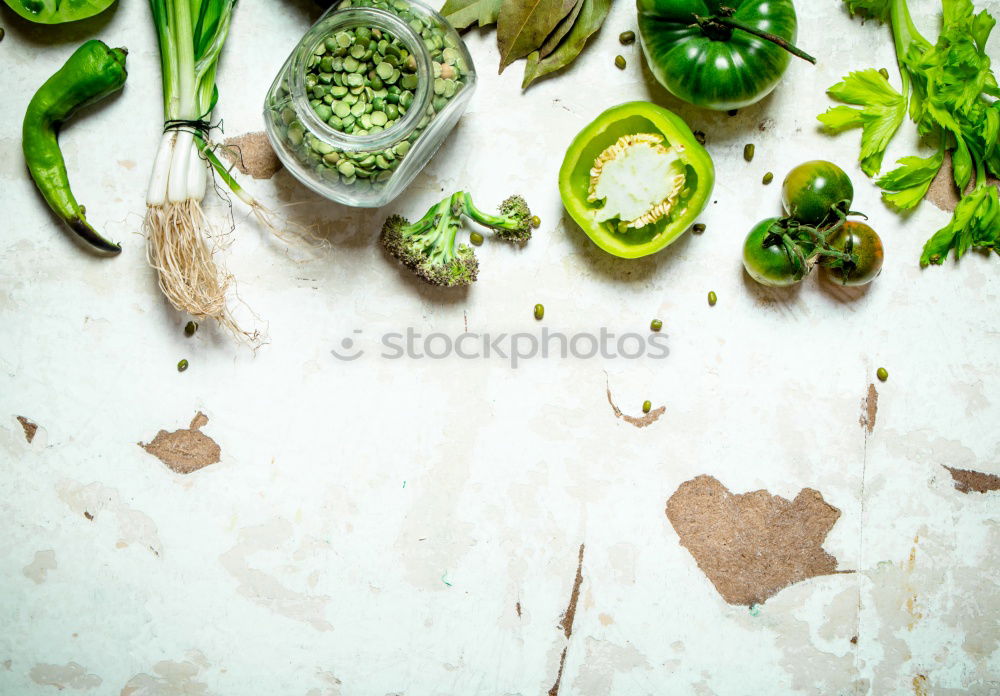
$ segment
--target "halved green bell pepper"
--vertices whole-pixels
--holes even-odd
[[[574,220],[600,249],[621,258],[638,258],[660,251],[682,235],[706,207],[714,187],[715,175],[714,165],[708,153],[696,139],[688,125],[676,114],[649,102],[638,101],[621,104],[605,111],[579,133],[568,148],[559,173],[559,189],[564,206]],[[592,167],[599,156],[623,137],[638,134],[662,135],[666,146],[679,149],[685,175],[684,186],[668,214],[652,223],[623,231],[613,220],[600,222],[596,219],[603,202],[589,200]]]

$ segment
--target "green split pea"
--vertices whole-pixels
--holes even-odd
[[[421,60],[399,37],[383,29],[361,25],[338,29],[317,44],[306,64],[304,84],[312,111],[328,128],[348,136],[372,136],[400,125],[414,106],[422,77],[418,70]],[[388,181],[431,121],[466,84],[469,67],[459,43],[432,19],[404,0],[346,0],[339,7],[365,7],[392,13],[408,25],[422,42],[430,59],[429,87],[430,99],[425,111],[408,122],[409,126],[386,148],[358,151],[335,148],[310,131],[290,105],[280,112],[286,139],[304,164],[314,167],[323,180],[344,185],[375,186]]]
[[[311,99],[310,103],[317,116],[334,130],[353,135],[370,135],[392,127],[404,115],[413,102],[418,82],[416,58],[398,38],[377,28],[360,26],[338,31],[316,46],[305,74],[305,85]]]

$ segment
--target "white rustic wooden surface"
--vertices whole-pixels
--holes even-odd
[[[635,46],[620,49],[617,33],[634,28],[634,7],[623,0],[577,65],[521,94],[519,63],[498,77],[495,33],[472,31],[467,38],[481,76],[480,87],[458,130],[404,197],[381,211],[353,212],[315,198],[284,173],[249,186],[296,221],[329,230],[333,249],[312,260],[272,240],[239,210],[227,261],[271,341],[255,354],[206,326],[188,340],[180,317],[160,297],[138,233],[161,107],[158,58],[146,2],[126,0],[111,15],[49,33],[0,12],[7,34],[0,47],[0,465],[0,694],[80,693],[149,696],[268,694],[318,696],[549,694],[567,648],[559,694],[1000,694],[999,494],[959,494],[942,465],[1000,473],[997,260],[972,255],[955,268],[918,269],[920,245],[948,216],[926,203],[906,221],[888,212],[856,166],[857,133],[830,139],[817,132],[815,116],[829,105],[823,90],[852,68],[894,66],[886,28],[851,20],[834,0],[799,1],[801,44],[821,59],[817,68],[795,60],[776,95],[732,118],[681,105],[650,84]],[[570,137],[604,108],[633,98],[658,101],[706,132],[719,177],[703,236],[687,236],[654,258],[627,262],[600,253],[563,215],[554,179]],[[753,610],[726,604],[686,551],[663,510],[678,485],[700,474],[712,474],[735,493],[763,489],[788,498],[811,486],[843,513],[824,544],[846,572],[795,584]],[[754,222],[778,212],[779,186],[761,187],[760,177],[812,158],[829,158],[846,167],[888,250],[885,271],[866,294],[846,299],[809,280],[796,292],[769,295],[743,278],[741,239]],[[93,221],[126,248],[110,261],[82,253],[48,212],[26,174],[18,140],[21,116],[34,89],[87,37],[130,48],[125,92],[79,117],[61,138],[75,189]],[[487,242],[480,250],[481,278],[468,294],[427,290],[388,263],[374,241],[381,221],[390,211],[414,215],[459,186],[491,206],[511,192],[524,192],[544,224],[523,252]],[[384,360],[377,355],[384,332],[534,332],[533,304],[546,305],[545,326],[555,331],[643,331],[652,317],[663,319],[671,353],[666,360],[531,360],[514,369],[502,360]],[[220,74],[221,108],[228,136],[261,129],[264,90],[315,12],[306,0],[245,1],[239,8]],[[203,430],[222,447],[222,462],[182,477],[136,445],[186,425],[199,409],[211,419]],[[661,421],[641,431],[615,417],[605,396],[606,381],[623,411],[636,415],[644,398],[668,409]],[[861,403],[879,365],[889,369],[872,435],[860,427]],[[582,583],[571,638],[557,625],[570,597],[583,543]],[[936,32],[937,2],[910,0],[919,27]],[[354,363],[332,358],[346,336],[367,352]],[[30,445],[15,417],[21,415],[41,426]],[[902,136],[886,162],[912,149]],[[741,159],[746,142],[757,144],[753,163]],[[224,223],[226,207],[215,200],[212,218]],[[630,61],[624,73],[612,65],[619,51]],[[1000,17],[1000,1],[977,2]]]

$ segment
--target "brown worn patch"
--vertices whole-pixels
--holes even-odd
[[[22,416],[17,416],[17,419],[23,429],[26,440],[29,444],[33,441],[38,429],[38,425],[32,421]]]
[[[609,387],[606,388],[608,402],[611,406],[615,416],[638,428],[644,428],[656,422],[665,412],[665,406],[661,406],[640,417],[636,417],[625,414],[618,408],[614,401]]]
[[[567,646],[563,648],[561,655],[556,679],[553,685],[547,693],[547,696],[557,696],[559,691],[563,674],[568,648]]]
[[[1000,490],[1000,476],[972,470],[959,469],[945,466],[953,478],[955,489],[966,494],[974,492],[979,493],[985,493],[992,491]]]
[[[215,441],[200,431],[201,427],[208,423],[209,418],[199,411],[192,420],[189,428],[170,432],[161,429],[149,444],[137,443],[144,449],[155,456],[175,473],[188,474],[220,461],[221,449]]]
[[[574,582],[566,611],[564,612],[558,625],[564,632],[567,639],[571,638],[575,615],[579,598],[580,588],[583,580],[582,571],[582,565],[585,549],[585,545],[581,544],[579,548],[578,557],[578,565]]]
[[[86,668],[74,662],[70,662],[65,665],[39,663],[32,667],[29,673],[30,678],[37,684],[44,686],[52,686],[61,691],[67,688],[78,690],[87,690],[101,686],[102,680],[100,676],[88,673]]]
[[[866,396],[861,400],[861,407],[862,411],[859,419],[859,423],[870,434],[874,431],[878,408],[878,393],[873,382],[868,387]]]
[[[188,653],[188,660],[178,661],[165,660],[154,664],[153,674],[141,673],[134,675],[121,689],[120,696],[173,696],[204,695],[209,693],[207,684],[198,678],[203,669],[211,666],[200,651],[194,650]]]
[[[515,605],[515,609],[516,613],[519,618],[522,616],[522,609],[520,601],[517,601]]]
[[[826,503],[819,492],[809,488],[802,489],[792,502],[764,490],[734,495],[714,477],[702,475],[682,484],[667,502],[666,515],[686,548],[726,602],[736,605],[759,605],[788,585],[813,577],[837,573],[837,559],[823,550],[822,542],[841,514],[838,509]]]
[[[958,188],[955,184],[951,154],[947,153],[944,159],[944,163],[930,186],[926,198],[939,209],[953,213],[960,199]],[[987,182],[995,186],[1000,186],[1000,180],[987,176]],[[969,183],[966,193],[970,191],[976,186],[974,180]]]
[[[225,158],[237,167],[243,174],[247,174],[256,179],[270,179],[282,166],[269,141],[266,133],[261,131],[241,135],[226,139],[219,150]]]
[[[22,571],[25,576],[32,580],[37,584],[41,584],[45,582],[49,570],[55,570],[58,566],[55,556],[55,552],[53,549],[36,551],[32,563],[24,567]]]

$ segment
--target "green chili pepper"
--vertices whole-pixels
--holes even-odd
[[[877,371],[877,376],[879,380],[883,382],[887,381],[889,375],[887,370],[883,367],[879,367]]]
[[[544,306],[541,304],[536,304],[534,308],[534,318],[537,320],[542,320],[544,316]]]
[[[651,323],[650,327],[652,331],[657,332],[661,330],[663,325],[661,320],[657,319],[653,319]]]
[[[126,63],[127,50],[123,48],[112,49],[99,40],[89,40],[77,49],[60,69],[42,85],[30,102],[24,117],[22,132],[22,146],[28,169],[40,191],[52,210],[80,237],[99,250],[113,254],[121,253],[120,246],[104,238],[86,220],[84,207],[76,201],[71,191],[65,164],[58,142],[58,133],[62,125],[81,107],[97,101],[122,88],[127,78]]]

